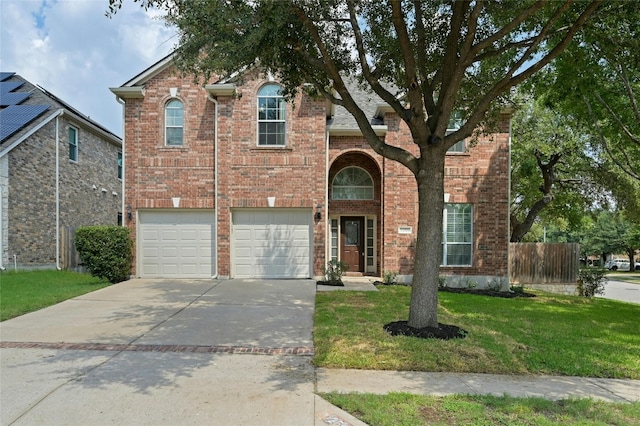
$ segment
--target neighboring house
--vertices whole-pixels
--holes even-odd
[[[110,89],[124,105],[124,144],[126,224],[132,229],[136,248],[135,275],[140,277],[225,278],[322,278],[328,260],[338,259],[350,264],[349,273],[382,277],[383,271],[395,271],[403,282],[411,279],[417,224],[417,188],[413,176],[404,166],[375,154],[364,139],[353,118],[343,109],[299,93],[293,106],[280,98],[278,80],[255,71],[245,73],[242,78],[195,84],[193,77],[177,74],[168,56],[121,86]],[[507,286],[509,225],[509,115],[502,116],[501,132],[480,138],[473,146],[465,141],[453,148],[446,161],[446,176],[443,244],[432,256],[443,256],[441,272],[452,280],[472,279],[481,287],[491,280]],[[358,99],[380,137],[393,144],[417,152],[407,128],[390,107],[369,93],[358,93]]]
[[[119,162],[122,146],[120,138],[40,87],[34,85],[15,73],[2,72],[0,76],[0,268],[60,267],[63,228],[72,228],[84,225],[117,225],[121,216],[122,194],[121,166]]]

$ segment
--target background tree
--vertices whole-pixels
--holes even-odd
[[[634,265],[634,256],[636,249],[640,248],[640,226],[628,220],[623,212],[613,212],[604,210],[597,215],[595,225],[589,234],[585,238],[585,242],[596,251],[603,254],[616,254],[625,253],[629,259],[630,265]],[[635,270],[631,266],[630,271]]]
[[[591,135],[593,155],[599,163],[618,170],[634,180],[640,181],[640,112],[638,96],[640,92],[640,2],[611,2],[606,5],[607,13],[600,13],[587,23],[584,29],[564,55],[545,74],[545,91],[555,96],[555,106],[565,114],[574,116],[585,124]],[[627,190],[636,190],[627,186]]]
[[[440,252],[444,187],[444,163],[447,150],[460,140],[471,137],[478,131],[490,131],[490,123],[501,107],[500,100],[514,87],[527,80],[560,55],[600,5],[602,1],[476,1],[416,0],[408,1],[308,0],[287,1],[195,0],[139,0],[144,7],[156,6],[164,11],[166,21],[178,28],[180,39],[175,58],[179,67],[187,73],[208,79],[211,74],[228,75],[257,65],[278,76],[289,99],[306,84],[335,104],[341,105],[353,115],[368,143],[376,153],[400,163],[412,172],[417,182],[419,206],[413,281],[408,325],[415,327],[437,327],[437,295],[440,258],[428,253]],[[374,92],[389,105],[408,126],[416,148],[414,153],[389,144],[377,137],[368,119],[348,90],[344,80],[350,77],[358,78],[362,87]],[[453,112],[460,112],[465,123],[452,134],[445,133]],[[123,0],[110,0],[110,11],[115,14]],[[393,84],[400,92],[387,90],[385,84]]]
[[[513,117],[512,128],[511,204],[510,208],[511,242],[521,242],[537,220],[541,220],[548,223],[561,219],[565,222],[564,227],[573,226],[581,221],[585,211],[595,202],[603,200],[603,193],[596,178],[598,175],[593,167],[580,123],[568,116],[562,115],[546,105],[542,97],[535,99],[531,93],[527,92],[519,97],[518,107]]]

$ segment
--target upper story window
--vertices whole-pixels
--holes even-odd
[[[168,146],[183,146],[183,130],[184,116],[183,103],[177,99],[171,99],[165,106],[165,144]]]
[[[445,204],[443,214],[442,261],[442,265],[449,266],[471,266],[472,262],[472,246],[473,242],[472,215],[472,204]]]
[[[117,160],[117,175],[118,179],[122,179],[123,171],[123,155],[122,151],[118,151]]]
[[[374,190],[373,181],[368,172],[361,168],[357,167],[347,167],[338,172],[333,181],[332,186],[332,199],[337,200],[374,200]]]
[[[78,129],[70,126],[68,132],[69,157],[70,161],[77,162],[78,160]]]
[[[460,129],[464,123],[461,113],[458,111],[454,111],[451,116],[446,133],[447,135],[456,131]],[[463,139],[452,146],[447,152],[450,153],[466,153],[466,141]]]
[[[286,102],[282,95],[282,91],[280,86],[275,84],[268,84],[259,89],[257,102],[258,114],[258,146],[285,146],[286,122]]]

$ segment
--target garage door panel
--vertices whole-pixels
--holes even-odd
[[[233,271],[233,277],[260,278],[308,278],[310,274],[310,256],[311,210],[282,210],[275,209],[267,211],[249,211],[237,210],[232,213]]]
[[[209,278],[216,273],[213,269],[213,261],[215,234],[214,222],[215,216],[213,210],[202,211],[178,210],[170,211],[140,211],[139,221],[140,225],[139,231],[140,237],[139,244],[141,277],[190,278]]]

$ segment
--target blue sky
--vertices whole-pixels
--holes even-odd
[[[131,0],[125,0],[123,8],[111,20],[105,16],[109,0],[0,0],[0,67],[2,72],[15,72],[33,83],[41,86],[116,134],[122,135],[122,108],[108,88],[121,85],[169,53],[177,41],[174,29],[166,27],[156,11],[146,11]]]

